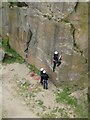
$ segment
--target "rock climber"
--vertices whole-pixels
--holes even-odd
[[[43,76],[43,87],[44,89],[48,89],[48,81],[49,77],[45,70],[43,72],[42,78]]]
[[[55,50],[53,57],[53,64],[54,62],[53,69],[53,73],[55,70],[57,64],[57,67],[60,66],[62,58],[62,55],[59,56],[59,53],[56,51]],[[61,54],[62,54],[62,53],[61,52]]]
[[[40,82],[43,86],[43,77],[42,76],[44,68],[41,68],[40,70],[40,74],[41,80],[40,78]]]

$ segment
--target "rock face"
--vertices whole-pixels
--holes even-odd
[[[9,8],[8,2],[3,4],[2,13],[2,18],[3,30],[2,28],[3,33],[2,35],[4,38],[8,32],[9,36],[9,40],[11,47],[15,50],[29,63],[34,65],[39,69],[42,67],[44,67],[49,75],[50,75],[50,79],[58,86],[63,85],[72,85],[72,84],[79,87],[83,87],[87,85],[87,55],[88,44],[87,33],[87,3],[68,3],[65,2],[61,3],[25,3],[29,6],[27,7],[19,7],[15,6]],[[58,69],[57,67],[55,72],[52,72],[53,62],[52,60],[53,54],[56,49],[60,54],[62,52],[63,57],[61,66]]]

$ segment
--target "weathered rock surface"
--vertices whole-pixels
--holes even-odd
[[[27,3],[29,7],[20,7],[14,6],[16,7],[9,8],[8,5],[4,5],[4,7],[2,10],[3,18],[2,16],[3,22],[3,30],[2,28],[4,38],[6,33],[9,33],[9,38],[11,47],[19,53],[27,62],[32,64],[36,66],[38,68],[44,67],[49,75],[50,75],[50,79],[58,86],[63,85],[68,85],[73,84],[80,87],[80,84],[82,84],[81,87],[87,85],[87,52],[88,46],[87,41],[87,27],[85,27],[84,31],[84,33],[81,25],[87,26],[87,19],[86,21],[87,15],[87,11],[86,9],[84,10],[84,6],[87,7],[86,3],[78,3],[80,4],[78,6],[77,3]],[[61,66],[58,68],[56,68],[56,72],[54,74],[52,71],[53,62],[52,59],[53,53],[56,49],[59,53],[63,52],[62,53],[63,58]],[[84,16],[84,22],[83,24],[82,16]],[[80,6],[81,8],[81,4],[83,5],[83,8],[79,9]],[[27,54],[27,59],[26,57]]]
[[[5,53],[1,48],[0,51],[0,62],[3,60]]]
[[[0,2],[0,20],[1,18],[0,23],[0,35],[2,35],[2,4]]]

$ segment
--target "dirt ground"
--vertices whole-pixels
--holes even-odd
[[[25,72],[25,65],[21,65],[21,66],[17,64],[11,64],[13,65],[8,65],[3,67],[2,74],[2,81],[3,79],[2,84],[2,95],[3,95],[2,99],[3,103],[2,105],[3,115],[8,118],[17,118],[21,117],[19,118],[23,117],[22,118],[26,117],[35,118],[33,117],[37,118],[39,116],[37,116],[26,107],[25,104],[21,99],[17,98],[17,94],[15,90],[14,88],[13,90],[14,84],[14,80],[13,82],[14,75],[19,74],[19,76],[21,72],[21,76],[25,74],[22,72]],[[11,70],[14,69],[14,71]]]
[[[13,63],[15,64],[0,65],[0,76],[2,76],[0,79],[0,100],[2,99],[2,103],[0,102],[0,114],[2,114],[2,117],[11,118],[35,118],[54,117],[58,118],[63,117],[68,117],[72,118],[75,117],[75,114],[72,108],[71,107],[61,103],[57,103],[55,100],[56,98],[55,93],[57,90],[57,89],[49,80],[49,88],[48,90],[44,90],[42,84],[41,86],[40,81],[35,79],[36,75],[34,78],[30,76],[30,71],[26,66],[25,64]],[[28,85],[22,89],[22,84],[26,83],[24,82],[26,81],[30,84]],[[58,110],[58,111],[56,110],[57,108]],[[1,81],[2,79],[2,83]],[[2,106],[2,110],[1,108]],[[61,90],[62,92],[62,89]]]
[[[1,67],[0,71],[1,70],[0,74],[1,72],[2,74],[2,86],[1,84],[1,80],[0,83],[0,93],[2,92],[2,94],[0,94],[1,96],[0,95],[0,99],[1,97],[3,102],[4,103],[0,103],[0,107],[1,105],[2,104],[3,116],[9,118],[25,118],[23,117],[28,118],[38,118],[38,116],[36,115],[26,106],[24,101],[18,97],[18,96],[15,89],[14,90],[15,85],[14,80],[15,76],[18,75],[19,79],[24,78],[33,79],[31,78],[30,77],[29,71],[25,65],[26,64],[21,64],[15,63],[17,64],[13,64]],[[33,84],[37,82],[38,81],[33,80]],[[3,94],[3,98],[2,96]]]

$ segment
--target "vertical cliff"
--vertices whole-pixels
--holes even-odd
[[[39,69],[42,67],[44,67],[49,75],[50,75],[50,79],[58,86],[63,85],[72,85],[73,83],[73,88],[74,90],[74,86],[83,89],[86,85],[87,87],[87,73],[88,68],[87,67],[88,57],[87,48],[88,50],[87,25],[87,3],[77,3],[73,2],[65,3],[67,2],[64,2],[60,3],[27,3],[23,7],[23,5],[19,6],[15,4],[11,7],[9,3],[3,3],[2,14],[2,36],[5,37],[8,32],[9,38],[10,46],[15,50],[29,63],[34,65]],[[56,68],[56,72],[52,72],[53,61],[52,60],[53,54],[56,49],[60,54],[62,52],[63,57],[61,66],[58,68]]]

